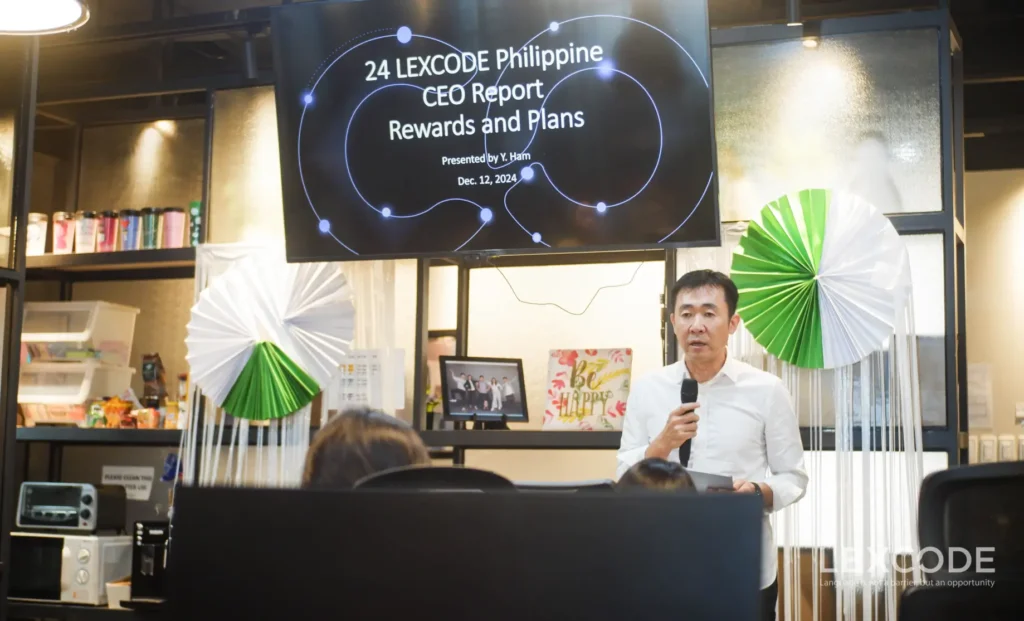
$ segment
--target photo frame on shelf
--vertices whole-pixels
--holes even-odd
[[[523,365],[520,359],[449,356],[440,356],[442,407],[444,420],[491,422],[528,422],[528,409],[525,400]]]

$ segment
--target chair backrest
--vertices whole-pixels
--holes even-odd
[[[532,492],[556,492],[567,493],[600,491],[610,491],[614,489],[614,482],[609,479],[602,479],[598,480],[594,480],[563,482],[533,482],[517,481],[514,483],[516,488],[521,491]]]
[[[394,489],[436,491],[515,491],[515,485],[507,479],[490,471],[461,467],[412,466],[393,469],[369,475],[356,483],[355,489]]]
[[[918,531],[922,550],[933,548],[943,553],[944,570],[950,570],[949,562],[954,547],[966,550],[955,562],[962,567],[965,555],[969,554],[974,566],[968,572],[952,571],[948,579],[965,579],[970,577],[1018,580],[1024,579],[1024,468],[1024,462],[1004,462],[1000,463],[956,467],[933,473],[923,480],[919,502]],[[985,549],[981,556],[992,559],[984,564],[984,569],[995,569],[991,572],[977,573],[977,548]],[[946,579],[948,571],[939,571],[930,576],[934,579]],[[934,566],[937,560],[925,555],[923,561],[926,566]]]
[[[952,585],[922,585],[908,588],[901,596],[898,612],[898,621],[962,621],[966,620],[989,621],[1018,621],[1021,617],[1021,605],[1020,586],[1008,583],[997,583],[993,586],[956,584]]]

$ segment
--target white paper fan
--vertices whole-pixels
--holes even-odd
[[[186,343],[193,382],[218,406],[235,416],[253,419],[279,418],[306,404],[336,373],[341,360],[350,352],[354,329],[354,309],[347,280],[337,266],[323,263],[288,264],[276,257],[245,259],[218,278],[201,294],[188,325]]]

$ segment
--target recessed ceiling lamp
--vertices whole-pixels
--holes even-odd
[[[90,15],[88,7],[84,0],[0,0],[0,35],[40,35],[67,32],[78,28],[87,22]]]

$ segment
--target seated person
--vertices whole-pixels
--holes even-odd
[[[348,410],[330,420],[314,437],[308,450],[301,486],[306,489],[337,490],[351,490],[356,482],[369,475],[386,470],[413,465],[430,465],[429,452],[419,436],[408,424],[383,412],[366,409]]]
[[[695,491],[695,486],[690,476],[680,464],[659,458],[647,458],[635,464],[620,478],[616,485],[616,489],[648,489],[664,491]]]

